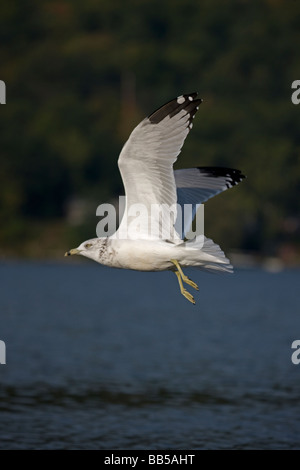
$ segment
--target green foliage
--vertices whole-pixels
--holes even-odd
[[[277,253],[282,240],[298,244],[300,208],[300,108],[291,103],[291,82],[300,78],[299,41],[300,3],[292,0],[233,0],[226,2],[219,0],[159,0],[114,0],[58,1],[2,0],[0,20],[0,79],[5,81],[7,88],[7,104],[1,107],[0,141],[1,145],[0,202],[1,229],[0,244],[12,251],[22,232],[32,242],[37,226],[48,231],[51,224],[61,224],[62,245],[77,228],[70,225],[69,202],[75,198],[89,201],[95,212],[98,204],[109,200],[123,191],[117,164],[119,151],[134,126],[145,116],[166,101],[181,93],[197,90],[204,100],[176,167],[216,165],[240,168],[248,177],[240,186],[208,203],[205,214],[208,233],[226,248],[237,248]],[[78,223],[78,233],[87,232],[90,225],[90,236],[94,236],[97,219],[89,218]],[[299,223],[286,224],[291,218]]]

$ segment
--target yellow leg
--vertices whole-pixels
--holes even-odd
[[[192,303],[195,304],[195,302],[194,298],[183,286],[181,278],[181,275],[179,271],[175,271],[176,276],[177,276],[180,288],[181,294],[188,300]]]
[[[199,290],[199,289],[196,283],[191,280],[185,275],[184,274],[178,261],[174,259],[169,260],[175,265],[179,272],[183,281],[194,288],[194,289]]]

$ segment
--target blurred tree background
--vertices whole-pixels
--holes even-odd
[[[1,4],[0,27],[0,78],[7,86],[6,105],[1,105],[0,152],[1,165],[0,180],[0,256],[60,257],[65,250],[88,238],[94,237],[97,222],[96,207],[101,203],[110,201],[124,192],[117,165],[118,154],[132,129],[139,121],[165,102],[182,93],[196,91],[204,100],[176,167],[215,165],[241,169],[248,177],[239,186],[208,202],[205,213],[206,236],[211,237],[225,249],[278,256],[288,263],[299,261],[300,245],[300,107],[291,103],[291,83],[300,78],[299,46],[300,2],[293,0],[145,0],[72,0],[43,1],[25,0],[3,0]]]

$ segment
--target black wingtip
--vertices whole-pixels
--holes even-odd
[[[196,99],[198,94],[197,92],[181,95],[165,104],[148,116],[148,118],[152,124],[157,124],[161,121],[168,116],[171,118],[173,117],[184,109],[189,116],[189,122],[191,122],[199,107],[199,105],[204,101],[201,99]]]
[[[206,173],[208,175],[206,176],[217,177],[225,177],[226,179],[226,186],[229,188],[237,184],[247,177],[246,176],[242,174],[240,170],[228,168],[226,167],[197,167],[202,173]]]

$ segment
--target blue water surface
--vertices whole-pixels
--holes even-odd
[[[300,338],[300,270],[286,270],[276,273],[259,270],[237,270],[234,275],[212,275],[191,270],[186,273],[199,284],[199,292],[195,292],[196,306],[192,305],[180,294],[176,277],[171,273],[143,273],[105,268],[92,263],[7,262],[0,265],[0,338],[6,344],[6,364],[0,365],[0,449],[296,449],[300,449],[300,366],[292,362],[292,342]]]

